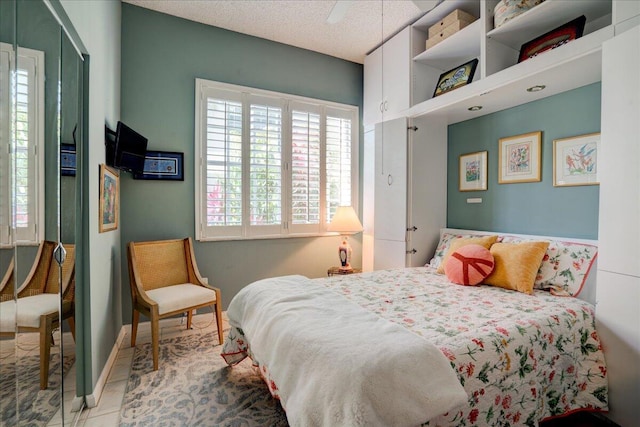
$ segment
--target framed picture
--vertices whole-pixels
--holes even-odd
[[[541,131],[538,131],[499,139],[499,178],[498,182],[501,184],[512,183],[537,182],[541,180]]]
[[[69,144],[61,143],[60,148],[60,170],[62,176],[76,176],[76,146],[73,144]]]
[[[545,51],[550,50],[563,45],[578,38],[582,37],[586,20],[585,16],[583,15],[575,19],[528,42],[522,45],[518,59],[518,63],[535,56]]]
[[[459,191],[474,191],[487,190],[487,151],[478,152],[460,155],[459,160]]]
[[[179,152],[147,151],[145,159],[143,172],[133,174],[133,179],[156,180],[174,180],[183,181],[184,179],[183,160],[184,154]]]
[[[433,97],[435,97],[458,88],[466,85],[472,81],[474,73],[478,63],[478,59],[473,59],[473,60],[454,68],[440,75],[439,79],[434,92]]]
[[[117,229],[119,216],[119,176],[115,170],[103,164],[100,165],[99,195],[100,199],[99,206],[99,231],[100,233]]]
[[[560,186],[599,185],[597,170],[597,160],[600,144],[600,133],[589,134],[553,140],[553,186]]]

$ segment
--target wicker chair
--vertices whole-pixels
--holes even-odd
[[[0,283],[0,302],[8,301],[14,299],[15,282],[14,269],[14,261],[13,256],[10,261],[6,271]]]
[[[62,267],[62,277],[60,281],[60,266],[52,259],[57,242],[43,241],[39,246],[32,268],[23,283],[17,291],[17,305],[19,314],[16,318],[16,303],[12,300],[1,302],[0,315],[0,335],[11,336],[18,332],[38,332],[40,336],[40,388],[44,391],[48,386],[50,349],[52,344],[53,331],[60,327],[61,320],[67,320],[75,341],[75,309],[74,305],[75,285],[75,245],[65,245],[66,257]],[[58,293],[62,284],[62,293]]]
[[[223,328],[221,312],[221,291],[205,283],[197,267],[191,238],[182,239],[141,242],[129,242],[127,251],[132,302],[132,320],[131,347],[135,345],[140,312],[149,318],[151,322],[153,361],[154,370],[158,370],[159,319],[187,312],[187,329],[191,328],[193,310],[201,307],[212,306],[217,326],[219,343],[223,344]]]

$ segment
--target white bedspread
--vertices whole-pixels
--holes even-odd
[[[231,302],[227,312],[231,326],[241,329],[250,346],[250,352],[259,364],[266,367],[276,387],[291,426],[407,426],[418,425],[467,401],[467,396],[449,362],[439,349],[423,338],[398,325],[369,312],[338,294],[302,276],[288,276],[262,280],[245,287]]]

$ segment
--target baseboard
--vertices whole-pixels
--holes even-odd
[[[116,341],[99,377],[93,392],[85,397],[87,408],[92,408],[97,406],[107,381],[110,372],[117,358],[118,351],[120,348],[126,334],[126,327],[122,326]]]

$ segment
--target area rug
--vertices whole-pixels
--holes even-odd
[[[38,356],[23,356],[19,358],[16,365],[15,360],[2,360],[0,367],[0,426],[46,426],[60,408],[62,395],[61,391],[60,358],[59,353],[53,353],[50,359],[50,371],[48,388],[40,391],[40,372]],[[68,373],[75,360],[74,355],[65,355],[64,360],[64,376]],[[17,385],[16,383],[16,372],[19,372]]]
[[[233,367],[228,367],[220,355],[221,347],[211,333],[201,333],[164,340],[159,342],[159,371],[153,371],[151,343],[135,346],[130,375],[126,389],[120,417],[120,426],[226,426],[230,427],[253,426],[288,426],[285,414],[278,401],[272,397],[260,376],[247,360]]]

